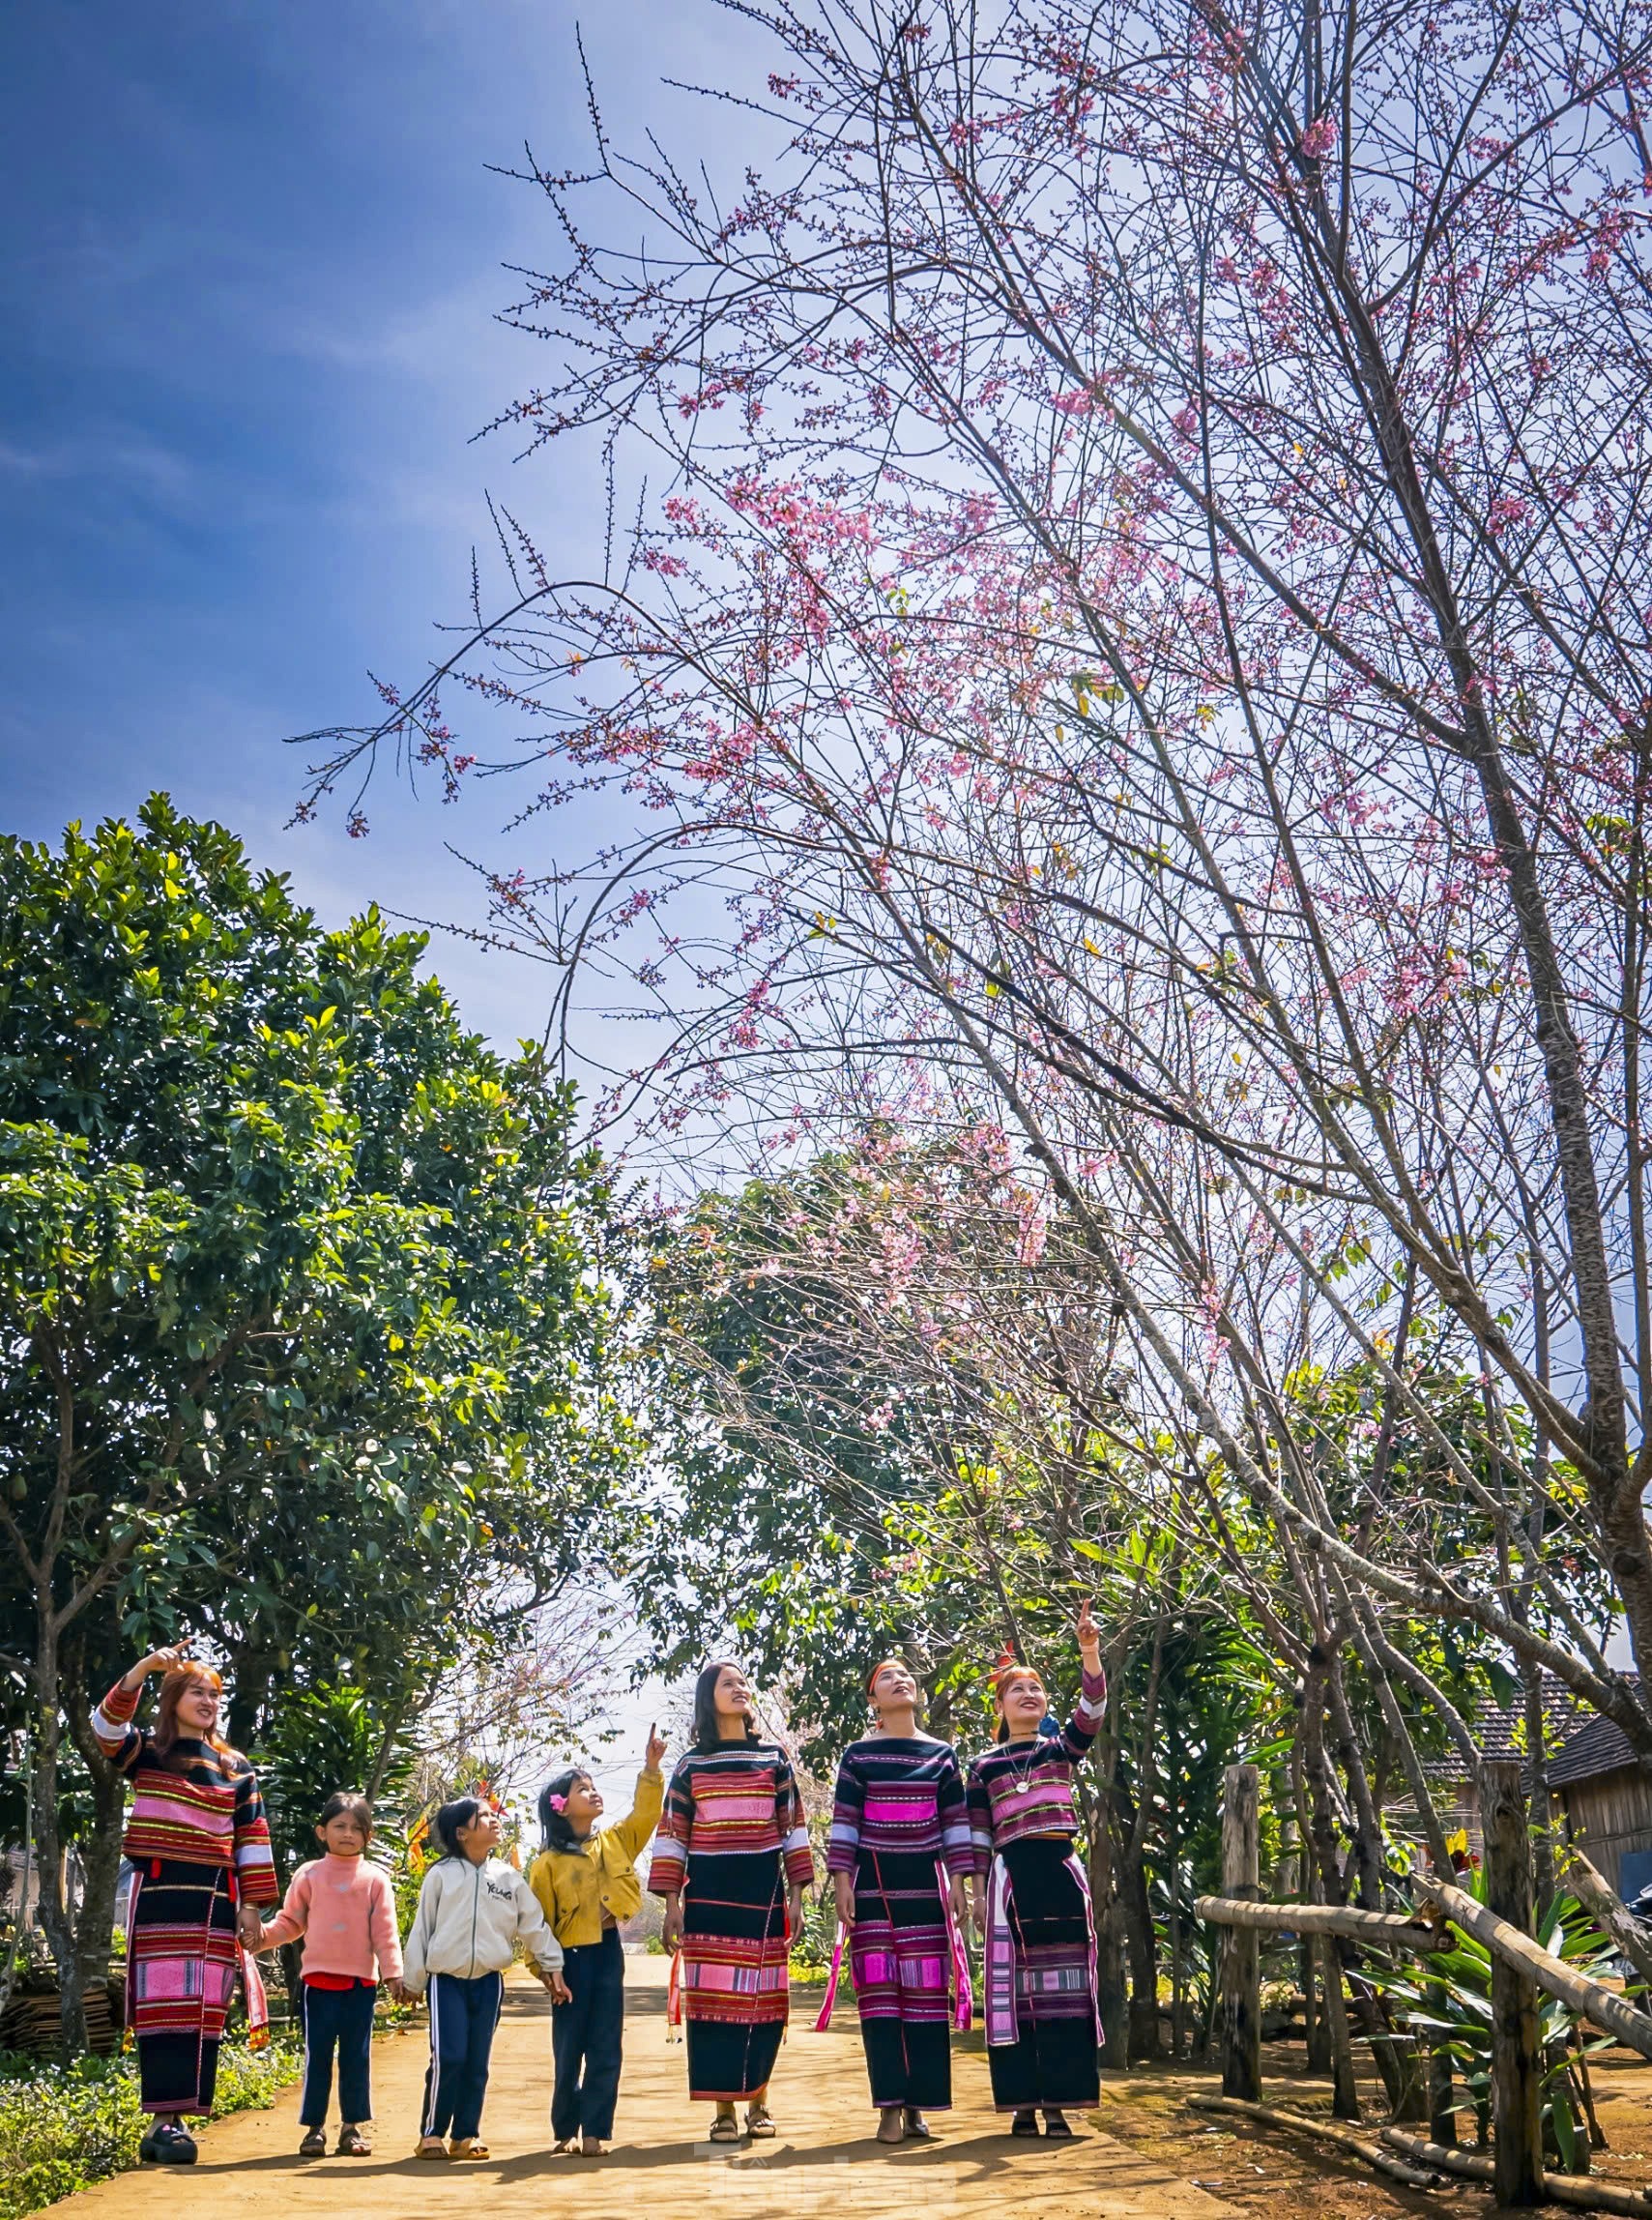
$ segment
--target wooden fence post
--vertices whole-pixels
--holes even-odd
[[[1219,1958],[1220,2033],[1223,2094],[1253,2102],[1261,2102],[1260,1936],[1255,1930],[1223,1928]],[[1237,1764],[1225,1768],[1222,1832],[1224,1896],[1255,1902],[1260,1896],[1259,1772],[1255,1765]]]
[[[1541,2114],[1542,2060],[1536,1986],[1495,1950],[1492,1954],[1493,2119],[1495,2202],[1506,2207],[1534,2206],[1543,2202]],[[1526,1802],[1522,1787],[1522,1763],[1518,1760],[1483,1760],[1481,1790],[1487,1904],[1491,1910],[1528,1935],[1533,1923],[1532,1885]]]

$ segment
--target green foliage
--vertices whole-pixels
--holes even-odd
[[[85,1584],[117,1591],[125,1640],[143,1643],[205,1620],[236,1649],[255,1647],[275,1671],[333,1669],[337,1654],[397,1654],[416,1628],[452,1609],[481,1567],[512,1570],[536,1587],[572,1553],[567,1530],[605,1332],[605,1301],[588,1268],[605,1195],[595,1163],[568,1156],[569,1100],[532,1052],[507,1063],[467,1033],[437,982],[418,976],[423,938],[389,932],[375,912],[324,934],[275,875],[255,876],[230,833],[179,819],[159,797],[144,807],[142,831],[107,824],[89,839],[72,829],[61,852],[0,841],[0,1378],[6,1517],[34,1551],[46,1544],[70,1412],[75,1465],[49,1586],[59,1605]]]
[[[363,1793],[378,1773],[376,1829],[369,1854],[381,1862],[393,1862],[399,1839],[392,1816],[407,1786],[414,1762],[413,1738],[361,1687],[317,1685],[288,1692],[273,1712],[255,1756],[279,1867],[290,1873],[299,1863],[321,1854],[313,1829],[322,1804],[336,1790]]]
[[[1492,1955],[1474,1937],[1454,1929],[1454,1948],[1426,1957],[1419,1969],[1373,1969],[1373,1978],[1427,2047],[1447,2053],[1475,2113],[1481,2144],[1490,2140],[1492,2120]],[[1545,2065],[1542,2086],[1542,2121],[1546,2147],[1566,2173],[1587,2173],[1588,2143],[1577,2078],[1580,2061],[1610,2045],[1609,2037],[1585,2038],[1580,2018],[1555,1998],[1539,1995],[1539,2020]],[[1603,1979],[1615,1969],[1614,1947],[1578,1900],[1562,1893],[1543,1913],[1536,1924],[1540,1945],[1588,1978]],[[1474,1872],[1465,1883],[1478,1901],[1485,1902],[1484,1875]]]
[[[138,2145],[149,2123],[140,2107],[135,2062],[130,2058],[81,2058],[69,2067],[49,2067],[19,2054],[0,2054],[0,2220],[14,2220],[137,2164]],[[302,2050],[279,2041],[255,2054],[233,2042],[220,2050],[214,2118],[264,2106],[302,2073]]]
[[[155,796],[137,824],[70,830],[58,849],[0,838],[0,1648],[31,1660],[42,1844],[59,1825],[85,1837],[56,1737],[66,1718],[86,1749],[88,1707],[131,1655],[186,1632],[214,1639],[229,1664],[231,1738],[247,1745],[271,1711],[304,1688],[369,1687],[383,1726],[413,1715],[443,1666],[509,1635],[582,1555],[586,1512],[627,1464],[631,1437],[608,1386],[608,1191],[599,1162],[572,1150],[572,1097],[533,1048],[504,1059],[467,1030],[438,982],[420,975],[424,937],[391,931],[374,910],[329,933],[220,827],[188,821]]]

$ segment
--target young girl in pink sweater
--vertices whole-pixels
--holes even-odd
[[[299,2155],[326,2155],[325,2124],[332,2091],[333,2051],[337,2050],[341,2124],[335,2154],[361,2156],[371,2154],[362,2127],[370,2118],[370,2046],[378,1978],[398,1991],[403,1971],[391,1875],[366,1857],[374,1817],[370,1803],[358,1794],[338,1793],[328,1798],[315,1830],[326,1855],[298,1868],[278,1915],[262,1925],[257,1947],[268,1950],[304,1937],[302,1966],[305,2057],[301,2122],[305,2129]]]

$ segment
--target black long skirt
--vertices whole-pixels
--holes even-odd
[[[855,1871],[855,1923],[850,1954],[873,2106],[947,2110],[952,2102],[949,2016],[950,1946],[934,1856],[859,1849]]]
[[[689,1854],[682,1900],[683,2005],[690,2095],[698,2101],[732,2101],[750,2097],[768,2083],[777,2059],[789,2008],[789,1956],[785,1884],[778,1851],[747,1854]]]
[[[1098,2104],[1100,2091],[1087,1898],[1068,1865],[1072,1845],[1064,1838],[1035,1837],[1006,1846],[1001,1855],[1010,1879],[1017,1978],[1017,2041],[987,2049],[995,2106],[1000,2110],[1082,2108]]]
[[[229,1874],[221,1867],[182,1860],[154,1859],[139,1863],[130,1915],[128,1960],[128,2016],[138,2055],[141,2107],[146,2113],[209,2115],[214,2101],[219,2047],[237,1975],[236,1912]]]

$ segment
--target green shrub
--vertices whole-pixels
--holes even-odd
[[[147,2121],[140,2109],[135,2059],[84,2058],[66,2069],[15,2053],[0,2055],[0,2220],[14,2220],[134,2165]],[[220,2052],[214,2118],[271,2103],[280,2089],[299,2077],[303,2053],[282,2042],[254,2054],[239,2044],[226,2043]]]

